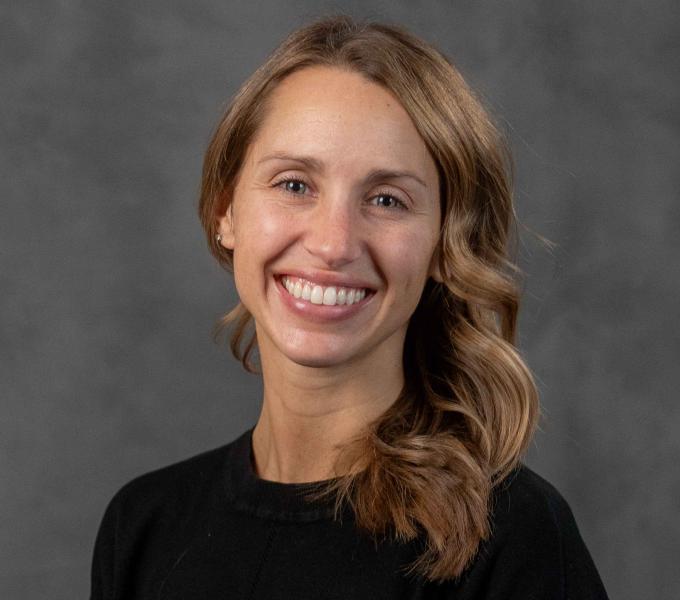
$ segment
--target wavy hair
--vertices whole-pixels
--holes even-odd
[[[528,446],[539,417],[538,393],[531,374],[515,346],[519,299],[519,270],[509,256],[517,223],[512,201],[510,156],[506,144],[481,104],[452,63],[439,51],[401,27],[338,16],[322,18],[291,33],[237,91],[214,133],[205,156],[198,212],[212,253],[224,268],[233,271],[233,253],[216,242],[217,217],[227,211],[245,153],[266,111],[266,101],[273,88],[288,75],[307,66],[319,65],[352,70],[392,92],[407,111],[436,163],[440,179],[441,232],[435,255],[444,282],[429,279],[408,327],[403,358],[405,384],[394,404],[341,449],[335,471],[343,474],[307,496],[310,500],[334,493],[336,518],[344,502],[352,508],[357,527],[376,536],[390,532],[400,542],[424,538],[423,550],[408,568],[433,581],[455,578],[474,560],[481,541],[490,537],[493,489],[517,466]],[[257,346],[250,313],[241,303],[219,320],[216,333],[232,325],[231,350],[249,372],[257,371],[251,357]]]

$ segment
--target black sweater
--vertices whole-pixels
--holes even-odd
[[[403,571],[423,548],[420,539],[406,545],[386,539],[377,541],[357,531],[347,508],[341,522],[333,520],[331,500],[310,505],[299,496],[306,484],[286,484],[259,479],[252,466],[251,428],[232,443],[137,478],[123,487],[110,502],[96,538],[92,567],[92,600],[172,599],[193,600],[231,599],[358,600],[396,599],[599,600],[608,598],[567,503],[553,486],[522,464],[494,491],[491,538],[481,544],[473,564],[458,578],[442,584],[426,583],[421,577],[404,575]]]

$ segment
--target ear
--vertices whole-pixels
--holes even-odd
[[[233,218],[233,203],[230,203],[227,208],[225,213],[217,218],[218,226],[217,231],[221,236],[220,244],[224,247],[231,250],[234,250],[235,240]]]

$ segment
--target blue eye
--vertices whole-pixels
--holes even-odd
[[[390,194],[386,193],[380,193],[372,198],[378,200],[377,205],[382,206],[386,208],[391,208],[406,209],[406,204],[396,197]],[[389,204],[381,202],[383,200],[388,200]]]
[[[406,203],[395,196],[387,192],[380,192],[370,198],[370,204],[387,209],[405,210],[408,208]],[[285,193],[295,195],[304,195],[308,188],[308,184],[304,181],[298,178],[285,178],[274,183],[272,187],[281,187]]]
[[[284,191],[295,195],[299,195],[305,191],[306,191],[307,185],[304,181],[297,179],[285,179],[276,183],[275,187],[283,186]]]

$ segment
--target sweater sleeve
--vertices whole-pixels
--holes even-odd
[[[564,583],[564,597],[568,600],[607,600],[607,594],[588,548],[582,538],[572,511],[564,498],[555,491],[556,496],[546,499],[553,516],[553,521],[560,540],[560,554]]]
[[[110,600],[115,598],[115,561],[116,540],[119,520],[118,499],[118,493],[108,504],[98,530],[95,542],[91,566],[91,583],[90,600]]]
[[[521,468],[501,493],[496,494],[491,538],[481,545],[478,557],[466,578],[465,588],[470,592],[469,598],[483,598],[487,600],[607,600],[607,595],[591,556],[581,536],[573,514],[567,502],[553,486],[525,466]]]
[[[180,548],[200,525],[201,519],[208,518],[222,488],[221,470],[224,464],[227,445],[134,478],[119,489],[106,507],[96,536],[91,563],[91,600],[129,600],[133,598],[157,597],[155,591],[175,559]]]

